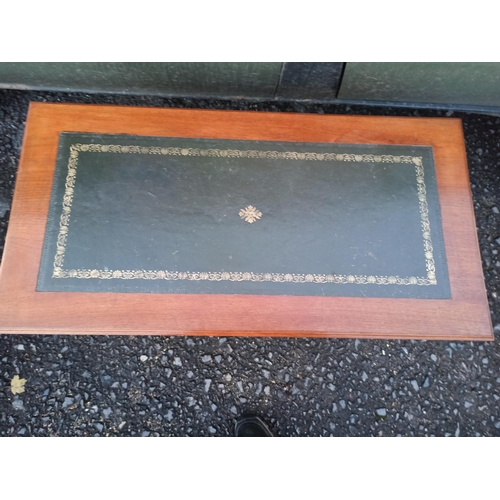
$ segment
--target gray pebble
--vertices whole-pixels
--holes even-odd
[[[12,407],[16,410],[24,411],[25,409],[23,401],[20,399],[15,399],[12,403]]]
[[[205,392],[208,392],[212,383],[212,380],[210,379],[205,379],[204,382],[204,388]]]
[[[62,408],[66,408],[72,406],[74,403],[74,398],[68,397],[67,396],[64,400],[63,405],[62,403]]]
[[[209,355],[203,355],[201,359],[203,363],[208,363],[212,361],[212,357]]]
[[[380,408],[376,410],[376,412],[377,416],[381,417],[385,417],[387,414],[387,410],[384,408]]]

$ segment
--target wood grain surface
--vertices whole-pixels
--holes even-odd
[[[477,238],[462,129],[461,119],[323,115],[146,108],[87,105],[31,103],[29,112],[2,264],[0,270],[0,332],[9,333],[222,335],[393,338],[418,339],[492,340],[493,336]],[[59,135],[61,131],[135,135],[340,143],[422,145],[433,146],[452,299],[399,299],[244,295],[50,292],[36,292],[36,287],[56,159]]]

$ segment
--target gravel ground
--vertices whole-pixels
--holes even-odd
[[[500,436],[500,345],[498,339],[492,343],[315,339],[216,338],[184,337],[41,336],[1,335],[0,348],[0,436],[168,436],[173,435],[216,436],[233,435],[235,419],[244,412],[256,412],[264,418],[277,436]],[[463,118],[479,239],[493,322],[496,332],[500,331],[499,275],[500,269],[500,117],[444,111],[289,103],[179,99],[109,95],[96,95],[0,90],[0,253],[4,243],[27,110],[29,101],[100,103],[151,106],[329,113],[426,116],[458,116]],[[25,393],[13,395],[9,383],[16,374],[27,380]]]

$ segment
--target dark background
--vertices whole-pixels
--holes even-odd
[[[163,337],[4,335],[0,337],[0,435],[70,436],[91,435],[232,435],[235,418],[247,410],[259,413],[279,436],[407,435],[500,436],[500,347],[497,339],[491,343],[368,340]],[[0,90],[0,236],[3,249],[27,109],[29,101],[71,102],[171,107],[404,116],[459,116],[463,120],[480,248],[495,332],[500,331],[498,284],[500,239],[499,116],[443,110],[344,105],[328,103],[177,98]],[[16,373],[27,380],[25,393],[13,396],[9,383]]]

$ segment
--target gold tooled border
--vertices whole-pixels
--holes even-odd
[[[283,282],[312,283],[403,285],[416,285],[425,286],[437,284],[426,193],[422,157],[384,155],[300,152],[286,152],[228,149],[179,148],[175,147],[164,148],[147,146],[86,144],[78,143],[70,146],[70,155],[64,193],[52,278],[112,279],[185,280]],[[161,270],[127,270],[63,269],[78,162],[79,152],[141,154],[243,158],[357,162],[414,164],[415,167],[427,277],[374,276],[358,275],[271,273],[235,272],[184,272]]]

